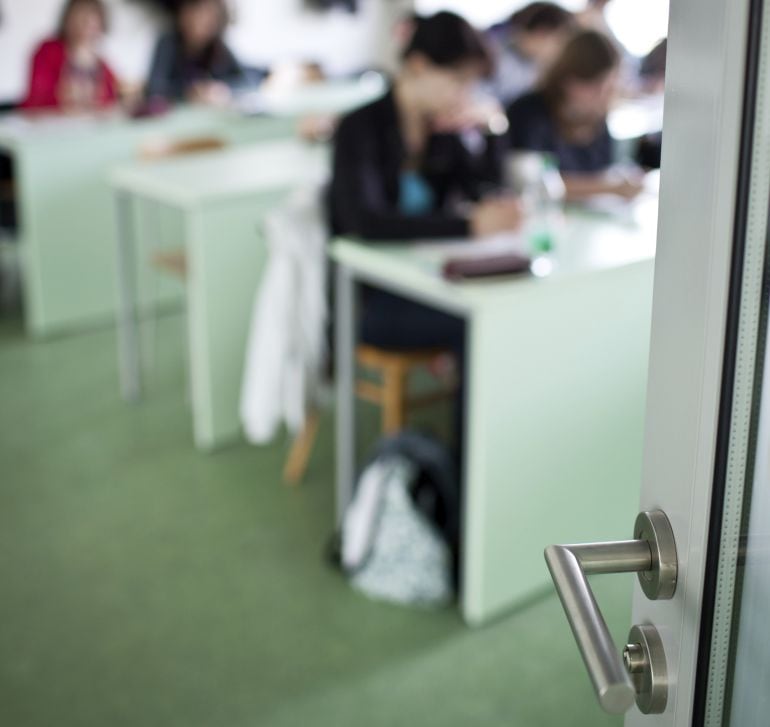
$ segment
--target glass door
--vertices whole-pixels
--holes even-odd
[[[626,727],[751,727],[770,724],[770,639],[764,626],[770,615],[770,377],[767,372],[768,212],[770,205],[770,0],[676,0],[671,2],[660,204],[642,484],[638,518],[629,512],[629,541],[549,547],[545,556],[599,702],[606,711],[626,713]],[[637,571],[629,638],[625,645],[613,645],[587,580],[590,574]]]
[[[718,583],[711,631],[720,639],[712,638],[709,671],[706,677],[706,724],[717,727],[766,727],[770,718],[770,631],[767,626],[770,615],[770,367],[768,355],[766,322],[763,322],[765,346],[760,398],[761,403],[757,418],[756,435],[753,440],[753,470],[744,490],[737,536],[730,534],[730,547],[725,549],[720,568],[729,574],[728,583]]]
[[[750,709],[747,693],[762,694],[751,687],[757,673],[744,665],[769,662],[768,641],[755,639],[747,652],[745,638],[756,626],[756,608],[761,598],[761,582],[743,570],[749,524],[761,516],[761,505],[751,518],[751,497],[769,497],[762,481],[767,425],[760,420],[767,322],[767,242],[770,171],[770,5],[764,0],[723,3],[682,1],[672,4],[670,40],[671,64],[667,92],[667,144],[661,204],[641,509],[660,508],[667,512],[676,535],[679,566],[677,593],[670,601],[650,601],[638,588],[634,595],[633,623],[654,624],[666,646],[669,688],[667,708],[657,717],[632,711],[625,724],[722,727],[759,725],[734,716],[734,709]]]

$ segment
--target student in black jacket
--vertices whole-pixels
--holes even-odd
[[[473,86],[492,71],[490,57],[482,37],[457,15],[443,12],[419,20],[390,91],[381,99],[348,115],[340,124],[336,133],[330,201],[332,227],[335,233],[361,237],[369,241],[420,240],[431,238],[462,238],[484,236],[517,228],[522,218],[519,203],[511,198],[489,195],[499,187],[500,167],[495,145],[482,136],[458,132],[471,115]],[[361,338],[370,344],[392,348],[446,347],[454,351],[459,367],[463,364],[464,332],[460,319],[380,291],[367,290],[363,301]]]
[[[473,86],[491,71],[491,58],[481,36],[456,14],[444,12],[419,20],[411,41],[403,55],[403,64],[389,92],[381,99],[343,118],[336,133],[330,203],[333,230],[338,234],[354,234],[370,240],[404,240],[424,238],[482,236],[518,227],[521,211],[515,199],[483,196],[497,189],[500,181],[499,150],[494,140],[478,135],[470,145],[467,134],[456,133],[471,112]],[[472,203],[461,213],[459,202]]]

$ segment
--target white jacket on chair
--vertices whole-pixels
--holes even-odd
[[[268,256],[265,272],[256,296],[246,357],[240,408],[242,422],[248,441],[259,444],[272,440],[283,423],[294,433],[302,430],[308,403],[316,397],[326,352],[325,331],[327,318],[326,273],[326,251],[327,234],[319,187],[309,186],[294,191],[283,204],[267,216],[264,225]]]

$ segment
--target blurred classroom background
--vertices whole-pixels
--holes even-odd
[[[0,722],[16,727],[126,725],[454,725],[586,726],[622,724],[598,707],[541,555],[550,543],[621,538],[639,495],[662,132],[668,0],[572,0],[537,4],[510,0],[69,0],[0,0]],[[617,644],[626,635],[631,575],[596,581],[596,591]]]

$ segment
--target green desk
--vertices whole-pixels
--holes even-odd
[[[628,514],[636,511],[641,475],[642,446],[657,209],[654,198],[640,203],[625,220],[574,212],[569,214],[553,257],[554,271],[548,276],[455,284],[444,281],[438,273],[448,246],[368,244],[346,239],[335,241],[330,255],[337,264],[337,370],[338,374],[337,489],[338,518],[351,498],[355,475],[354,366],[356,287],[359,283],[377,286],[465,318],[467,329],[467,390],[463,521],[461,610],[467,622],[478,625],[550,586],[542,552],[551,543],[627,538]]]
[[[115,319],[115,246],[113,242],[112,202],[105,178],[109,169],[116,164],[135,158],[142,145],[153,139],[211,134],[233,143],[288,136],[294,127],[285,119],[247,120],[233,113],[201,108],[185,108],[160,118],[136,121],[117,116],[106,119],[52,118],[31,121],[19,116],[5,118],[0,125],[0,146],[12,155],[15,164],[20,223],[19,239],[22,265],[26,330],[33,335],[40,336],[72,331]]]
[[[192,409],[195,444],[206,451],[236,439],[240,435],[239,399],[251,312],[267,252],[259,225],[267,211],[281,202],[289,191],[301,185],[323,181],[328,169],[328,148],[308,145],[294,140],[283,140],[151,163],[133,163],[116,168],[109,177],[117,200],[119,324],[119,353],[122,393],[129,400],[138,399],[142,392],[141,361],[138,330],[137,260],[136,203],[142,200],[176,210],[181,217],[187,261],[186,290]]]
[[[232,143],[283,137],[292,134],[293,124],[285,119],[246,119],[233,113],[201,108],[184,108],[160,118],[137,121],[118,116],[102,119],[76,118],[49,118],[31,121],[19,116],[5,117],[0,123],[0,147],[12,155],[15,164],[20,223],[20,250],[22,266],[26,330],[32,335],[41,336],[71,331],[114,320],[115,310],[114,278],[116,266],[111,196],[105,180],[108,170],[117,163],[135,158],[140,147],[152,139],[207,134],[219,136]]]
[[[37,336],[74,331],[115,319],[115,253],[112,199],[106,179],[110,168],[136,158],[139,147],[156,138],[214,135],[233,145],[294,136],[297,118],[306,113],[341,113],[382,93],[383,82],[375,78],[362,82],[318,83],[307,89],[251,95],[251,104],[242,102],[245,109],[256,106],[268,115],[248,117],[234,110],[220,110],[203,107],[183,107],[161,117],[136,121],[119,114],[97,118],[48,117],[32,120],[16,114],[0,118],[0,149],[12,155],[15,163],[20,223],[19,247],[22,263],[26,331]]]

